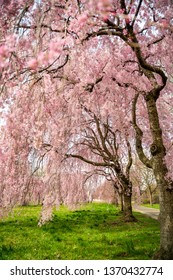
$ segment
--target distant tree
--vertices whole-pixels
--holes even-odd
[[[117,193],[113,185],[112,186],[112,182],[105,180],[95,191],[93,195],[94,201],[96,200],[100,200],[100,201],[109,203],[113,204],[117,207],[119,206],[118,197]]]
[[[110,185],[113,190],[114,188],[113,196],[112,193],[112,191],[109,195],[110,197],[112,194],[112,200],[114,200],[114,196],[115,197],[116,203],[116,205],[120,204],[120,208],[123,213],[124,209],[123,192],[123,188],[122,186],[118,180],[116,174],[113,170],[109,168],[105,168],[99,169],[100,168],[95,168],[88,176],[90,177],[96,174],[97,176],[101,176],[105,179],[104,183],[100,184],[100,188],[102,189],[102,192],[104,192],[104,185],[106,188],[108,184],[109,187]],[[108,187],[106,191],[108,192],[109,188]],[[97,192],[97,189],[94,191]],[[111,201],[111,198],[110,199]]]
[[[155,177],[152,170],[146,167],[138,160],[137,160],[133,162],[134,166],[132,168],[131,175],[131,179],[133,183],[134,189],[135,187],[137,194],[138,192],[138,200],[142,201],[141,200],[141,197],[143,193],[147,194],[148,199],[151,205],[153,204],[153,194],[157,192],[155,191],[158,190],[158,187],[155,180]]]
[[[120,131],[113,130],[111,124],[111,120],[107,119],[105,123],[98,117],[86,108],[84,108],[86,116],[86,123],[84,124],[83,135],[80,135],[79,141],[77,140],[75,145],[70,150],[66,155],[67,158],[76,158],[81,160],[95,167],[99,167],[110,169],[109,173],[113,172],[119,184],[114,183],[119,192],[122,191],[124,203],[124,215],[126,221],[134,221],[135,219],[132,213],[131,199],[132,195],[132,184],[130,180],[130,169],[132,164],[132,160],[131,149],[130,144],[127,138],[123,139],[120,135]],[[120,142],[119,138],[121,138],[121,145],[124,141],[124,149],[126,145],[127,153],[126,151],[127,158],[122,159],[119,144],[120,146]],[[75,154],[75,146],[84,147],[84,148],[79,149],[79,154]]]

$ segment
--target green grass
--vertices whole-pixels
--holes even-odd
[[[111,259],[130,259],[134,260],[139,259],[151,259],[154,252],[158,249],[159,239],[159,225],[157,221],[138,213],[134,213],[138,220],[136,223],[124,223],[120,212],[113,205],[93,203],[85,206],[75,211],[70,211],[63,207],[58,211],[55,212],[53,220],[42,227],[37,226],[40,207],[32,206],[16,208],[13,215],[0,222],[0,259],[11,260],[19,259],[30,260],[38,260],[53,259],[66,260],[89,259],[102,260]]]
[[[149,208],[160,209],[160,205],[158,204],[149,205],[151,204],[143,204],[141,205]]]

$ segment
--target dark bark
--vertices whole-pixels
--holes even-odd
[[[123,184],[123,190],[124,188],[123,196],[124,206],[123,211],[125,222],[132,222],[137,221],[135,217],[133,216],[132,209],[132,185],[130,181],[129,180],[128,184]]]
[[[132,201],[131,196],[132,195],[128,195],[124,194],[124,211],[123,211],[125,222],[132,222],[136,221],[136,219],[133,215],[132,210],[131,199]]]

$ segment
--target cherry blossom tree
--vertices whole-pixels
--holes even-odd
[[[128,79],[122,79],[124,76],[122,70],[121,77],[120,87],[127,87],[127,93],[133,91],[135,95],[132,109],[133,125],[136,132],[136,147],[139,158],[147,167],[152,168],[160,191],[160,197],[161,217],[160,221],[161,229],[161,233],[160,250],[157,257],[165,259],[172,259],[173,255],[173,225],[172,221],[173,205],[173,193],[171,173],[166,162],[166,150],[164,142],[165,141],[160,124],[157,104],[159,99],[164,92],[169,92],[171,84],[169,82],[172,69],[171,57],[169,56],[170,50],[161,57],[160,53],[165,50],[165,46],[172,40],[172,7],[168,1],[101,1],[97,2],[90,1],[91,8],[84,4],[84,11],[88,11],[88,18],[85,31],[86,36],[83,40],[91,40],[95,37],[104,37],[121,39],[124,46],[124,55],[126,55],[126,62],[128,65],[125,69],[129,71],[131,78],[130,84]],[[150,136],[150,157],[146,156],[142,145],[143,139],[143,131],[137,120],[137,109],[139,96],[143,96],[147,112]],[[136,76],[133,72],[137,72],[138,80],[133,80]],[[91,31],[91,22],[88,21],[92,21],[93,27]]]
[[[46,0],[38,1],[10,1],[1,1],[0,60],[1,100],[1,115],[3,122],[1,141],[0,165],[2,182],[1,193],[7,192],[7,186],[10,186],[11,197],[19,198],[18,194],[28,192],[27,187],[31,173],[28,164],[28,159],[35,148],[39,156],[45,158],[47,165],[46,181],[40,180],[43,190],[46,183],[54,172],[58,174],[65,151],[65,146],[69,148],[74,139],[74,135],[79,135],[80,129],[81,103],[88,108],[97,116],[98,107],[101,112],[101,116],[105,118],[109,112],[116,121],[115,103],[121,107],[118,113],[124,121],[127,110],[127,126],[123,125],[123,130],[136,141],[136,150],[140,160],[149,168],[153,170],[156,181],[160,191],[160,226],[161,230],[160,239],[160,251],[156,257],[163,259],[173,259],[173,215],[172,159],[172,113],[170,104],[172,103],[172,18],[173,10],[172,1],[164,0],[133,0],[120,0],[78,1],[72,0],[50,1]],[[135,133],[135,138],[129,124],[129,113],[132,109],[132,122]],[[54,189],[55,183],[46,184],[49,190]],[[114,122],[119,129],[121,122]],[[60,180],[57,174],[54,182]],[[47,206],[51,200],[48,195]]]
[[[111,129],[114,124],[111,124],[111,119],[107,119],[105,123],[98,117],[85,107],[84,106],[85,116],[85,124],[83,121],[83,131],[81,131],[79,140],[77,139],[74,144],[66,155],[67,158],[77,158],[95,167],[99,167],[105,169],[108,169],[108,173],[120,194],[122,190],[124,202],[124,207],[123,212],[125,217],[125,221],[134,221],[135,219],[132,213],[131,199],[132,195],[132,184],[130,180],[130,170],[132,163],[131,147],[129,142],[127,138],[123,139],[122,135],[119,135],[120,131]],[[120,145],[127,149],[126,157],[122,158],[122,154],[121,150]],[[78,151],[78,155],[75,152],[76,145],[77,146],[83,147],[76,150]],[[102,174],[105,174],[103,169]],[[106,176],[106,170],[105,173]]]

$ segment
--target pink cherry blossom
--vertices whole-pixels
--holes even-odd
[[[0,139],[1,148],[0,153],[0,207],[5,214],[16,205],[33,202],[43,204],[43,209],[41,215],[41,224],[51,218],[53,205],[57,207],[62,203],[72,206],[88,200],[85,182],[85,175],[94,171],[99,172],[90,163],[94,161],[98,163],[101,157],[98,152],[102,151],[105,162],[115,164],[115,155],[118,154],[121,173],[125,175],[129,153],[127,139],[130,144],[133,158],[138,156],[142,163],[153,171],[160,190],[161,218],[161,246],[159,254],[164,259],[163,251],[170,260],[173,246],[172,239],[173,232],[172,223],[166,223],[173,219],[172,162],[173,153],[172,146],[173,137],[172,114],[172,94],[173,90],[172,77],[172,55],[173,51],[172,22],[173,6],[170,1],[156,0],[135,1],[103,0],[80,1],[80,5],[76,0],[69,1],[61,0],[58,4],[54,1],[13,1],[1,1],[0,18],[1,23],[0,44],[0,78],[1,82]],[[101,131],[95,143],[99,143],[105,147],[97,151],[90,145],[97,126],[101,121]],[[131,184],[129,184],[128,192],[123,195],[131,196]],[[100,172],[107,172],[108,167],[103,165]],[[92,136],[85,133],[89,131],[93,132]],[[73,158],[69,155],[78,155],[78,158]],[[95,122],[87,115],[94,116]],[[112,131],[109,139],[105,137]],[[165,241],[169,239],[170,243],[165,245]],[[117,147],[114,142],[116,134]],[[102,137],[102,143],[98,141]]]
[[[37,69],[38,65],[38,60],[35,58],[30,59],[27,63],[27,65],[30,69],[35,70]]]

